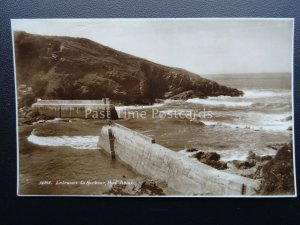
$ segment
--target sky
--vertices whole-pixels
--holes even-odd
[[[161,64],[185,69],[198,74],[257,73],[292,72],[293,38],[293,19],[12,19],[12,30],[20,30],[35,34],[80,37],[87,38],[99,43],[124,52]]]

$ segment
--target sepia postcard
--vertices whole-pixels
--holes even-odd
[[[293,119],[293,51],[294,19],[238,18],[158,19],[11,19],[14,57],[17,129],[17,170],[18,174],[17,191],[18,196],[125,196],[162,197],[166,196],[187,197],[296,197]]]

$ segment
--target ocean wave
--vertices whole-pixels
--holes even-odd
[[[244,150],[233,149],[229,150],[216,151],[219,155],[220,153],[220,160],[225,162],[234,161],[232,160],[246,161],[249,155],[249,152]],[[277,152],[276,150],[269,148],[263,148],[265,149],[253,150],[253,151],[256,155],[261,157],[264,156],[268,155],[269,156],[275,156]]]
[[[217,106],[235,107],[247,107],[252,105],[253,103],[254,102],[244,101],[236,101],[236,99],[232,99],[232,101],[224,101],[224,99],[228,99],[229,98],[219,97],[211,97],[207,99],[203,99],[197,98],[189,99],[185,102],[191,103],[204,105]]]
[[[258,130],[278,132],[286,132],[293,125],[291,117],[293,116],[289,113],[273,114],[261,113],[257,113],[252,112],[248,113],[244,113],[241,118],[241,120],[233,120],[232,122],[228,122],[208,120],[204,120],[202,121],[205,125],[209,126],[213,126],[226,127],[237,129],[245,129]]]
[[[244,94],[244,96],[235,97],[227,96],[209,97],[206,99],[194,98],[186,100],[186,102],[191,103],[206,105],[218,106],[235,107],[246,107],[255,105],[259,104],[263,104],[262,102],[258,102],[257,99],[272,98],[276,97],[279,98],[280,102],[279,103],[277,99],[277,104],[281,104],[283,100],[280,100],[280,97],[287,97],[291,95],[291,91],[283,90],[265,90],[254,89],[250,90],[243,90]]]
[[[125,106],[115,106],[115,109],[118,111],[133,110],[138,110],[151,108],[160,107],[164,105],[164,103],[156,103],[152,105],[145,105],[147,106],[141,105]]]
[[[291,102],[275,102],[271,103],[265,102],[259,102],[255,103],[251,106],[257,109],[264,110],[264,109],[268,110],[277,111],[282,111],[291,110],[292,104],[291,106]]]
[[[204,125],[209,126],[215,126],[222,123],[214,121],[200,121],[204,123]]]
[[[33,131],[27,139],[30,142],[37,145],[46,146],[50,146],[59,147],[66,146],[71,147],[77,149],[100,149],[97,145],[99,140],[99,136],[48,136],[44,137],[40,136],[36,136]]]
[[[220,161],[227,162],[234,161],[232,160],[246,161],[249,155],[249,151],[246,150],[246,149],[240,148],[242,149],[235,149],[219,150],[215,150],[203,151],[206,152],[215,152],[219,154],[220,156]],[[264,156],[275,156],[277,152],[278,151],[271,148],[266,148],[268,147],[261,149],[256,149],[252,150],[252,152],[261,157]],[[186,157],[190,157],[198,152],[202,151],[200,150],[198,150],[194,152],[188,152],[185,150],[180,150],[179,153],[186,156]]]
[[[254,89],[252,90],[243,90],[244,94],[244,96],[242,97],[249,98],[266,98],[275,97],[286,96],[291,95],[291,91],[283,90],[264,90]]]

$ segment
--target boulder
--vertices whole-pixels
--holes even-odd
[[[206,152],[208,153],[202,152],[198,152],[193,155],[192,156],[202,163],[206,164],[217,169],[222,170],[227,169],[227,163],[220,161],[220,155],[215,152]]]
[[[234,160],[233,163],[234,164],[236,168],[241,169],[248,169],[254,167],[256,165],[256,161],[252,159],[250,159],[246,161]]]
[[[194,148],[189,148],[191,149],[187,149],[186,152],[194,152],[198,151],[198,150]]]

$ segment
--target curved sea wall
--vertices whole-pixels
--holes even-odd
[[[158,144],[153,139],[118,124],[114,124],[102,127],[99,142],[99,146],[115,158],[123,162],[131,167],[139,173],[152,178],[162,180],[167,182],[169,186],[184,195],[206,195],[228,196],[255,195],[260,186],[259,181],[220,171],[186,156],[173,151]]]

